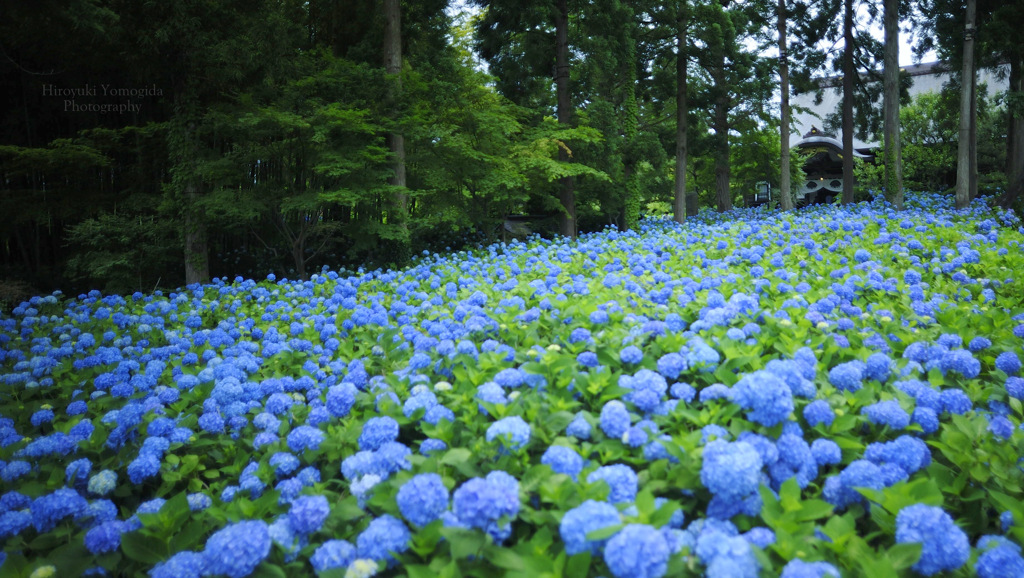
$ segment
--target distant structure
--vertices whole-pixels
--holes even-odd
[[[825,203],[831,203],[843,189],[842,142],[833,136],[823,133],[814,126],[793,146],[805,159],[802,167],[806,177],[794,190],[794,202],[798,205]],[[868,147],[858,150],[855,145],[854,156],[866,160],[873,160],[874,156]]]
[[[791,96],[794,126],[790,148],[806,155],[803,167],[806,177],[803,182],[794,182],[793,193],[795,203],[799,205],[832,201],[843,189],[842,154],[842,135],[825,134],[817,127],[822,125],[825,117],[837,111],[842,103],[842,76],[819,79],[819,86],[823,88],[822,101],[816,104],[813,92]],[[912,98],[920,94],[930,92],[938,93],[951,76],[946,63],[932,62],[902,68],[912,78],[909,93]],[[987,83],[990,95],[1008,89],[1008,70],[1003,70],[1001,75],[991,69],[981,69],[978,75],[978,84]],[[878,142],[866,142],[854,137],[853,143],[855,156],[867,160],[874,159],[874,150],[882,145]]]

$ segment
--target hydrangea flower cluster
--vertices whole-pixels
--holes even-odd
[[[403,516],[415,526],[422,527],[440,518],[443,513],[448,509],[449,501],[449,493],[440,476],[434,473],[418,474],[402,485],[396,496],[396,502]]]
[[[896,518],[896,543],[914,542],[923,544],[920,560],[911,567],[920,574],[930,576],[943,571],[954,570],[965,564],[970,556],[970,547],[966,534],[955,524],[950,516],[940,508],[923,504],[918,504],[902,508]]]
[[[883,489],[905,481],[916,492],[935,467],[963,472],[972,487],[993,488],[1019,474],[1021,363],[1024,315],[1012,313],[1024,290],[1016,276],[1024,233],[1016,214],[980,205],[954,212],[940,197],[910,195],[901,214],[882,203],[818,207],[782,214],[757,211],[696,215],[684,225],[646,218],[636,230],[484,246],[452,255],[424,254],[408,269],[316,273],[308,280],[219,280],[166,293],[37,297],[0,314],[0,569],[31,551],[40,572],[71,573],[47,544],[72,540],[92,555],[86,575],[148,572],[152,576],[248,575],[264,564],[357,576],[400,572],[399,560],[422,566],[450,553],[446,527],[490,537],[482,555],[458,562],[479,571],[498,547],[509,547],[506,564],[525,551],[516,542],[541,538],[551,556],[591,554],[591,575],[662,576],[679,563],[714,576],[835,576],[858,561],[824,546],[824,532],[808,538],[807,561],[782,559],[761,500],[824,500],[855,521],[879,553],[895,543],[922,543],[918,575],[960,571],[968,559],[981,577],[1020,573],[1022,560],[1012,507],[987,500],[988,516],[966,525],[960,500],[944,499],[949,511],[922,505],[903,508],[892,531],[867,514],[875,507],[858,489]],[[153,531],[143,525],[178,520],[206,532],[152,567],[131,556]]]
[[[503,542],[511,533],[511,521],[518,513],[520,508],[519,491],[519,484],[516,479],[505,472],[499,470],[492,472],[483,478],[471,478],[454,491],[452,503],[452,512],[460,523],[470,527],[483,529],[489,533],[496,542]]]

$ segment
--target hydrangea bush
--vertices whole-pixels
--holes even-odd
[[[953,211],[948,198],[916,194],[899,214],[883,203],[815,207],[787,214],[752,210],[694,217],[681,226],[662,219],[645,219],[639,230],[488,246],[452,255],[425,254],[408,270],[318,274],[308,281],[237,279],[154,294],[37,297],[0,316],[0,574],[7,576],[495,576],[845,576],[1018,575],[1024,566],[1024,432],[1022,428],[1024,317],[1024,229],[1016,215],[976,202],[968,211]]]

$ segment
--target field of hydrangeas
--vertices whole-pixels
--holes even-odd
[[[0,313],[0,570],[3,576],[410,576],[647,577],[1024,576],[1024,432],[1022,428],[1024,307],[1024,229],[1016,215],[976,203],[969,211],[953,212],[949,197],[916,194],[899,214],[880,202],[810,208],[785,215],[757,210],[701,215],[684,225],[648,218],[637,232],[607,231],[570,240],[517,242],[448,255],[425,255],[408,270],[318,274],[307,281],[225,279],[167,294],[46,296]]]

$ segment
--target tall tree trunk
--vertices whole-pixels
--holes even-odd
[[[780,146],[781,151],[780,160],[780,207],[782,211],[789,211],[793,209],[793,202],[791,192],[790,137],[789,72],[787,48],[787,36],[788,12],[786,6],[786,0],[778,0],[777,23],[779,38],[780,89],[781,97]]]
[[[899,0],[884,0],[884,43],[885,47],[883,89],[885,165],[885,176],[886,196],[897,210],[903,210],[903,178],[900,134],[899,65]]]
[[[715,149],[715,175],[717,208],[719,212],[731,211],[733,207],[730,186],[730,168],[728,132],[729,128],[728,117],[728,94],[724,92],[716,99],[714,128],[716,132]]]
[[[304,281],[308,279],[305,265],[306,261],[305,252],[305,241],[301,233],[299,237],[298,237],[292,242],[291,251],[293,262],[296,269],[297,278]]]
[[[854,199],[854,155],[853,142],[854,124],[853,120],[854,78],[855,71],[854,64],[854,44],[853,27],[854,21],[853,0],[844,0],[844,50],[842,63],[843,75],[842,132],[843,160],[843,204],[852,203]]]
[[[194,208],[197,202],[198,194],[197,188],[193,182],[189,184],[185,192],[185,197],[187,206],[184,213],[184,219],[185,281],[186,285],[197,283],[204,283],[209,280],[208,235],[206,224],[203,219]]]
[[[971,96],[970,135],[969,139],[970,149],[969,157],[970,165],[969,196],[971,202],[977,197],[978,191],[978,179],[979,181],[977,149],[978,145],[977,132],[977,74],[973,74],[971,78]]]
[[[201,178],[198,174],[198,164],[199,147],[196,122],[193,118],[179,118],[172,122],[172,130],[168,132],[170,150],[179,171],[173,177],[173,188],[182,207],[184,246],[185,284],[204,283],[209,281],[208,231],[205,220],[197,206],[200,195]],[[188,96],[182,96],[178,108],[178,116],[187,117],[195,114],[195,104],[187,101]],[[187,89],[182,87],[181,95]]]
[[[730,186],[729,115],[731,100],[730,92],[731,88],[726,85],[726,55],[727,43],[733,39],[721,38],[717,39],[717,44],[713,47],[715,59],[711,76],[714,84],[713,113],[713,128],[716,134],[714,142],[716,197],[717,208],[719,212],[731,211],[733,207]],[[729,18],[726,10],[728,6],[728,0],[720,0],[722,18]]]
[[[1017,202],[1024,190],[1024,112],[1018,107],[1008,107],[1007,160],[1006,170],[1007,180],[1007,188],[1000,202],[1003,207],[1009,207]],[[1024,96],[1024,57],[1018,55],[1011,59],[1008,92]]]
[[[686,196],[688,149],[687,137],[688,125],[688,93],[687,89],[688,63],[687,39],[688,23],[688,3],[684,1],[677,4],[676,42],[677,50],[676,73],[677,88],[676,133],[676,149],[673,216],[676,222],[683,223],[686,218]]]
[[[558,123],[567,127],[571,122],[572,108],[569,87],[569,79],[568,6],[567,0],[557,0],[555,24],[556,30],[556,65],[555,76]],[[561,179],[560,201],[564,212],[560,216],[560,234],[572,238],[576,238],[576,218],[574,184],[574,177],[568,176]],[[568,152],[561,146],[559,152],[559,160],[563,162],[570,161]]]
[[[636,57],[636,42],[630,33],[626,39],[627,44],[626,51],[623,89],[624,139],[624,173],[627,199],[625,203],[624,220],[625,230],[630,230],[638,226],[641,207],[641,198],[640,186],[636,173],[636,167],[637,161],[635,147],[639,126],[639,114],[636,93],[637,88]]]
[[[388,217],[389,224],[397,225],[400,229],[400,245],[406,250],[408,243],[407,216],[408,208],[408,198],[406,188],[406,171],[404,135],[397,130],[389,134],[388,141],[392,157],[393,174],[389,179],[389,183],[392,187]],[[384,0],[383,4],[385,19],[383,52],[386,72],[391,79],[389,97],[392,104],[392,114],[397,115],[397,104],[401,91],[402,49],[401,24],[401,0]],[[409,255],[401,255],[398,260],[403,261]]]
[[[972,98],[971,89],[974,84],[974,48],[976,0],[967,0],[967,5],[964,35],[963,62],[961,85],[961,97],[956,192],[956,208],[961,209],[966,208],[970,201],[971,161],[971,149],[970,138],[971,132]]]

